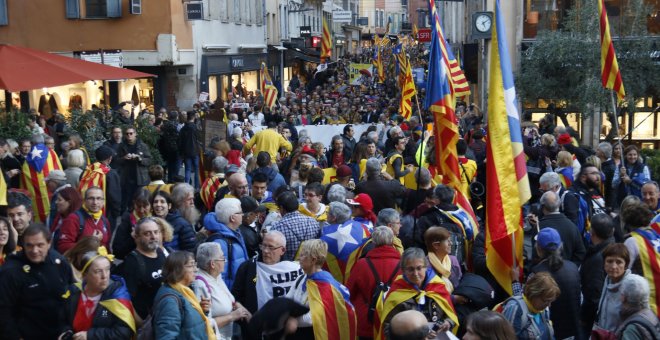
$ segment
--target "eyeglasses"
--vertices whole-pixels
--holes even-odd
[[[227,259],[223,257],[223,258],[214,259],[213,261],[221,262],[225,262],[226,260]]]
[[[185,264],[184,267],[187,268],[193,268],[193,269],[197,267],[197,266],[196,262],[194,262],[190,264]]]
[[[274,251],[283,247],[284,246],[272,246],[261,244],[260,243],[259,248],[263,251],[267,250],[273,252]]]

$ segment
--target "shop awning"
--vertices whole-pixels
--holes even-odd
[[[294,48],[295,49],[290,49],[286,52],[288,53],[295,59],[299,59],[307,62],[320,63],[320,58],[317,56],[311,55],[308,53],[303,53],[307,51]]]
[[[90,80],[112,80],[142,78],[155,77],[155,75],[96,63],[50,53],[43,51],[7,44],[0,44],[0,89],[16,92],[64,85],[82,82]]]

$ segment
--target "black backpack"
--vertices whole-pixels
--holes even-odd
[[[364,257],[369,266],[374,276],[376,284],[370,302],[368,312],[368,320],[373,323],[373,320],[377,304],[379,299],[382,299],[384,295],[388,292],[391,284],[399,270],[398,264],[394,269],[388,280],[384,282],[380,279],[379,275],[369,257]]]

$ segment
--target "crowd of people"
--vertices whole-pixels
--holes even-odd
[[[581,145],[574,129],[556,125],[562,117],[550,113],[537,124],[525,116],[521,127],[533,199],[524,206],[524,270],[512,269],[510,288],[500,285],[487,265],[485,226],[488,130],[479,107],[459,102],[456,109],[461,137],[456,146],[462,181],[460,188],[445,186],[436,169],[435,144],[424,123],[432,122],[426,111],[407,118],[400,116],[395,81],[354,86],[348,84],[348,63],[362,56],[348,57],[321,74],[300,72],[281,93],[277,105],[269,109],[259,91],[248,91],[239,85],[211,106],[201,103],[188,112],[141,112],[137,116],[120,107],[114,114],[98,113],[97,124],[108,132],[88,150],[79,134],[66,130],[66,120],[58,113],[48,120],[35,115],[30,120],[31,137],[17,141],[0,138],[0,165],[8,187],[7,204],[0,213],[0,332],[2,339],[197,339],[435,339],[448,331],[464,339],[586,339],[598,336],[626,339],[658,339],[658,277],[660,192],[636,146],[605,142],[592,149]],[[228,134],[203,145],[200,128],[206,114],[225,116]],[[342,124],[343,130],[326,146],[306,131],[305,125]],[[137,133],[139,124],[148,124],[160,134],[157,143],[147,144]],[[457,190],[470,199],[475,217],[454,203]],[[369,125],[363,135],[355,135],[355,124]]]

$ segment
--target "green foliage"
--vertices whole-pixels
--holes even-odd
[[[150,124],[146,116],[142,116],[135,121],[137,135],[138,135],[141,141],[148,145],[152,156],[152,164],[162,164],[162,159],[157,145],[160,135],[160,131]]]
[[[660,174],[660,150],[656,149],[642,149],[640,152],[644,159],[651,173],[651,178],[657,178]]]
[[[94,151],[103,140],[105,131],[104,127],[99,125],[97,117],[101,112],[89,111],[84,112],[81,110],[73,110],[67,120],[67,126],[64,132],[67,136],[77,132],[82,138],[84,147],[85,147],[93,163],[95,160]]]
[[[29,138],[33,135],[28,127],[28,115],[29,114],[17,111],[7,112],[2,111],[4,112],[0,112],[0,137],[7,139],[13,139],[17,142],[24,138]]]
[[[564,20],[562,30],[540,32],[533,44],[523,52],[520,72],[516,76],[516,88],[523,101],[533,102],[541,98],[565,101],[565,108],[588,114],[598,107],[609,111],[611,104],[610,91],[601,87],[600,72],[600,41],[598,21],[598,10],[596,1],[579,0],[574,2],[573,7]],[[660,67],[651,57],[654,50],[652,38],[646,35],[646,16],[638,13],[650,13],[642,0],[631,0],[629,6],[633,15],[622,16],[621,22],[616,23],[620,33],[612,29],[612,34],[625,89],[628,109],[635,110],[634,102],[640,98],[660,94]]]

